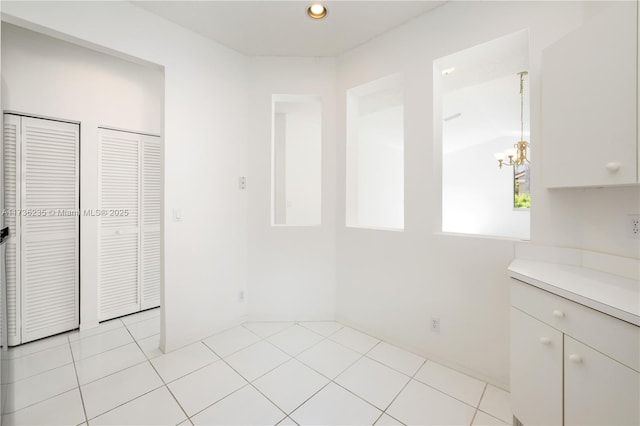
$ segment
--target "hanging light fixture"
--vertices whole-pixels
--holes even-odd
[[[504,165],[517,167],[530,162],[528,157],[529,143],[524,140],[524,78],[528,73],[526,70],[518,73],[520,77],[520,95],[521,101],[520,106],[521,136],[519,141],[511,148],[499,153],[494,154],[494,156],[498,162],[500,169]]]

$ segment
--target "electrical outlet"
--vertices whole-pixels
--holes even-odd
[[[241,302],[243,302],[245,298],[245,293],[244,291],[240,291],[238,294],[238,300]]]
[[[247,182],[246,181],[246,177],[239,177],[239,189],[242,190],[246,189]]]
[[[627,217],[627,229],[628,237],[635,239],[640,239],[640,214],[629,214]]]
[[[440,331],[440,318],[436,317],[431,317],[431,321],[430,326],[432,332],[439,333]]]

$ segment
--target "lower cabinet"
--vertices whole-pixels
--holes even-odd
[[[511,331],[511,399],[514,416],[524,425],[640,425],[640,375],[637,356],[640,328],[534,287],[514,280],[512,284]],[[598,336],[613,335],[621,331],[627,338],[602,343]],[[589,327],[585,327],[585,313],[590,316]],[[596,348],[583,342],[596,342]],[[631,353],[630,357],[618,355]]]
[[[562,373],[563,345],[563,333],[512,307],[511,312],[511,325],[512,329],[511,342],[511,402],[513,411],[521,422],[526,425],[561,425],[563,417],[562,397],[563,387]]]
[[[565,384],[564,401],[565,425],[640,425],[640,374],[605,355],[566,335],[564,335],[564,372]]]

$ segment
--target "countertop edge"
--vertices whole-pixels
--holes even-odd
[[[580,304],[604,313],[626,322],[630,323],[636,326],[640,327],[640,316],[634,314],[614,307],[598,301],[567,290],[552,284],[537,279],[531,276],[523,274],[513,269],[511,265],[507,268],[510,277],[554,294]]]

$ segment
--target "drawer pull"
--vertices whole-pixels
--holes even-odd
[[[551,342],[550,338],[546,337],[540,337],[539,340],[540,343],[544,345],[549,345]]]
[[[582,357],[576,354],[572,354],[569,356],[569,360],[573,363],[581,363],[582,361]]]
[[[558,310],[553,310],[553,312],[552,312],[555,317],[560,318],[564,317],[564,313],[562,311]]]

